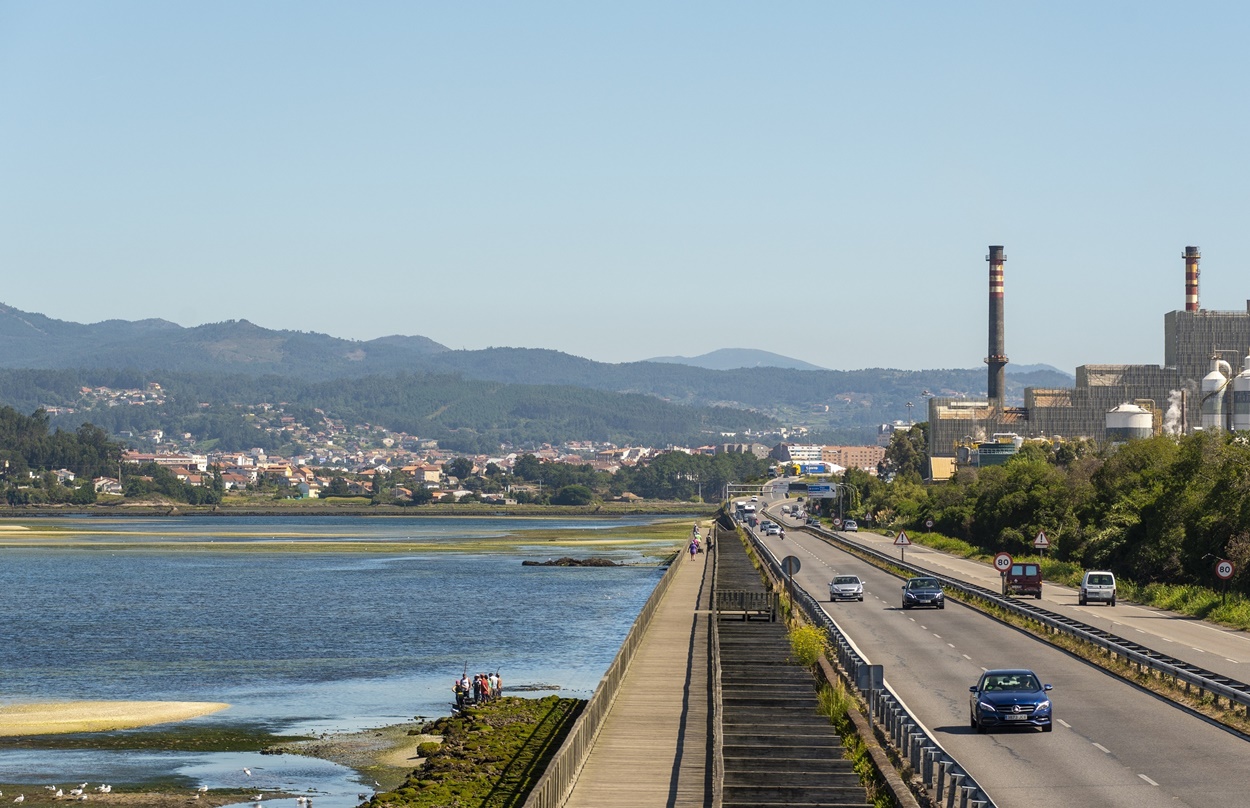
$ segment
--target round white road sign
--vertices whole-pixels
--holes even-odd
[[[1215,572],[1218,578],[1222,580],[1228,580],[1234,575],[1234,566],[1232,562],[1228,560],[1221,559],[1216,563]]]
[[[995,555],[993,564],[996,570],[1003,572],[1010,570],[1013,563],[1013,559],[1011,555],[1005,552],[1000,552]]]

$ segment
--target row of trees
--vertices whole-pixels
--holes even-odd
[[[1233,560],[1237,570],[1234,585],[1250,590],[1250,437],[1237,433],[1202,432],[1178,438],[1162,436],[1110,447],[1074,440],[1057,445],[1029,441],[1006,465],[962,469],[948,483],[926,484],[921,482],[927,424],[895,436],[880,470],[894,476],[891,484],[862,472],[849,471],[846,480],[857,488],[857,511],[884,525],[919,531],[929,518],[939,532],[965,541],[987,552],[1031,553],[1035,534],[1044,530],[1056,558],[1090,568],[1109,569],[1139,582],[1212,584],[1215,559]]]

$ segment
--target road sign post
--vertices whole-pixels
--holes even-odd
[[[794,556],[787,556],[780,561],[782,569],[786,576],[787,588],[787,593],[793,604],[793,577],[801,568],[801,564],[800,559]]]
[[[1224,584],[1222,593],[1221,604],[1225,605],[1228,586],[1228,582],[1232,577],[1235,571],[1235,567],[1232,561],[1224,559],[1219,559],[1215,567],[1215,574]]]
[[[896,546],[900,547],[900,560],[901,562],[905,561],[905,548],[911,545],[911,542],[904,531],[900,530],[893,543]]]
[[[993,566],[1000,572],[1001,586],[1004,595],[1006,595],[1006,577],[1012,566],[1014,561],[1011,555],[1006,552],[1000,552],[995,555],[993,562]]]

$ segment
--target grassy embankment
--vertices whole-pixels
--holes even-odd
[[[443,741],[420,744],[417,752],[425,758],[402,785],[392,791],[375,794],[367,803],[373,808],[514,808],[522,803],[567,734],[585,703],[581,700],[550,696],[540,699],[506,697],[483,706],[467,709],[459,716],[443,718],[423,727],[421,733],[440,735]]]

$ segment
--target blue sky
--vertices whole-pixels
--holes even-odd
[[[454,348],[545,347],[611,363],[737,346],[770,350],[834,369],[977,367],[987,352],[987,245],[1006,246],[1006,351],[1015,363],[1160,363],[1163,313],[1184,307],[1183,248],[1202,246],[1202,307],[1241,311],[1250,297],[1250,183],[1247,168],[1250,13],[1239,4],[1089,3],[625,3],[0,2],[0,303],[74,322],[160,317],[188,326],[231,319],[358,339],[418,333]]]

